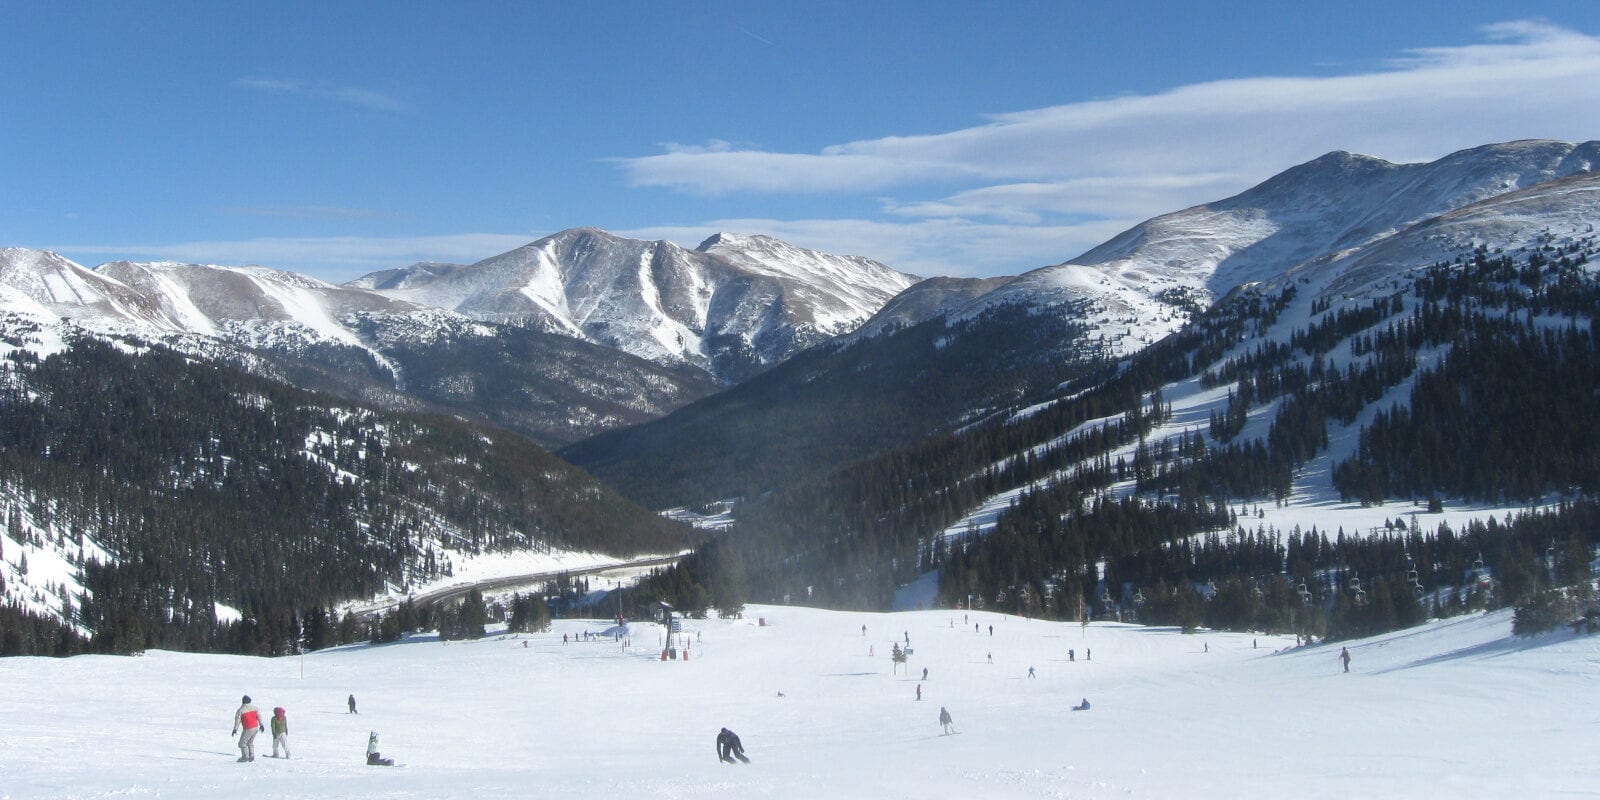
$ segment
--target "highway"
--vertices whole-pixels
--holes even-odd
[[[563,569],[498,577],[474,582],[437,588],[408,597],[417,608],[439,606],[458,600],[474,589],[486,594],[519,586],[529,586],[551,581],[564,574],[573,578],[622,569],[630,569],[674,564],[686,554],[678,554],[666,556],[656,556],[587,567]],[[383,600],[351,609],[357,614],[364,616],[391,610],[399,605],[400,600]]]

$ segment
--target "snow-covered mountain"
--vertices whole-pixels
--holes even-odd
[[[715,389],[714,381],[698,371],[659,365],[617,350],[574,338],[488,324],[445,309],[420,306],[363,289],[338,286],[295,273],[264,268],[170,263],[110,262],[91,271],[51,252],[11,248],[0,251],[0,310],[29,325],[157,341],[196,355],[227,360],[274,378],[392,408],[436,407],[486,419],[555,446],[602,431],[651,419]]]
[[[1270,280],[1310,261],[1379,241],[1419,222],[1494,196],[1559,178],[1591,171],[1600,165],[1600,140],[1579,144],[1537,140],[1488,145],[1461,151],[1429,163],[1403,164],[1337,151],[1290,169],[1234,197],[1153,218],[1067,262],[1026,273],[965,306],[958,315],[970,317],[997,306],[1019,303],[1044,307],[1088,299],[1100,310],[1095,319],[1113,352],[1126,355],[1178,329],[1194,312],[1240,285]]]
[[[1265,292],[1294,283],[1301,292],[1301,324],[1312,300],[1392,292],[1408,272],[1470,253],[1472,242],[1515,248],[1551,231],[1577,238],[1597,217],[1591,201],[1600,145],[1536,141],[1482,146],[1426,164],[1399,164],[1337,152],[1295,167],[1235,197],[1152,219],[1069,262],[998,282],[930,279],[907,289],[837,347],[819,348],[738,388],[736,393],[704,399],[649,425],[610,433],[567,449],[562,454],[649,503],[676,505],[787,486],[874,454],[999,416],[1025,418],[1058,395],[1086,389],[1071,359],[1129,356],[1167,336],[1240,286],[1259,285]],[[1203,425],[1227,395],[1213,393],[1186,423]],[[906,330],[910,325],[943,317],[943,330]],[[769,431],[795,444],[775,449]],[[816,410],[851,408],[850,419]],[[995,496],[996,508],[1004,508],[1011,496]]]
[[[769,237],[716,234],[691,251],[669,242],[625,239],[594,229],[567,230],[472,265],[425,264],[367,275],[346,285],[417,304],[449,309],[478,319],[578,337],[660,363],[690,365],[707,370],[725,382],[734,382],[782,360],[803,348],[853,329],[918,279],[864,258],[835,256],[798,248]]]

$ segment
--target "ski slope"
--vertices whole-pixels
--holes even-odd
[[[385,647],[360,645],[277,659],[155,652],[140,657],[0,658],[0,799],[66,798],[605,798],[1494,797],[1593,794],[1600,767],[1590,752],[1600,718],[1600,638],[1555,634],[1531,640],[1511,639],[1509,613],[1467,616],[1351,643],[1351,674],[1340,673],[1340,643],[1293,648],[1285,638],[1095,623],[1084,627],[978,612],[925,611],[873,614],[762,606],[739,621],[685,621],[689,660],[660,661],[660,627],[633,623],[630,649],[609,638],[563,644],[561,636],[604,631],[609,622],[560,619],[549,633],[443,644],[427,634]],[[241,693],[264,710],[287,708],[293,759],[271,759],[268,738],[257,739],[258,761],[240,764],[230,727]],[[740,734],[752,765],[723,765],[714,756],[714,736],[725,725]],[[363,760],[369,730],[402,768],[367,767]],[[905,673],[891,673],[890,646],[909,635],[913,652]],[[936,719],[948,707],[959,734],[943,737]],[[358,697],[359,715],[345,713],[349,693]],[[1068,711],[1086,696],[1093,710]]]

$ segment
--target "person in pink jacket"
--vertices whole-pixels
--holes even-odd
[[[272,757],[279,758],[280,746],[282,750],[282,758],[290,758],[289,748],[287,742],[287,735],[288,729],[285,709],[281,707],[276,707],[271,722],[271,730],[273,737],[273,748]]]

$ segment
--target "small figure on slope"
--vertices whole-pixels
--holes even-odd
[[[238,762],[254,761],[255,757],[254,748],[254,739],[262,726],[259,709],[253,705],[250,696],[246,695],[242,697],[241,705],[236,711],[233,727],[233,734],[239,734],[238,746],[241,753]]]
[[[1083,698],[1079,705],[1072,707],[1072,711],[1086,711],[1090,709],[1090,704],[1087,698]]]
[[[356,700],[352,694],[350,694],[347,701],[348,714],[358,714]]]
[[[736,733],[724,727],[720,731],[716,738],[716,743],[719,759],[727,763],[735,763],[736,758],[738,762],[749,763],[751,762],[744,754],[742,743]]]
[[[373,730],[369,736],[366,759],[367,765],[382,766],[393,766],[394,762],[392,758],[382,758],[379,748],[378,734]]]
[[[271,722],[271,731],[273,738],[273,750],[272,757],[277,758],[281,757],[286,759],[290,757],[289,748],[287,744],[287,734],[288,730],[285,709],[281,707],[276,707]],[[283,754],[279,755],[280,746]]]
[[[1340,658],[1343,664],[1343,670],[1346,674],[1349,672],[1349,666],[1351,658],[1350,654],[1347,648],[1342,647],[1341,650]]]
[[[939,721],[943,729],[944,736],[954,732],[952,717],[945,706],[940,708]]]

